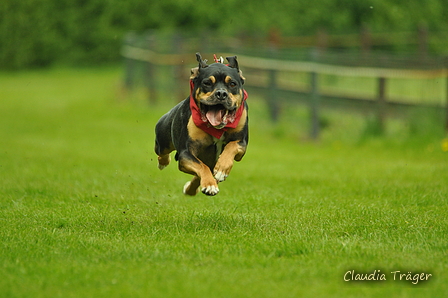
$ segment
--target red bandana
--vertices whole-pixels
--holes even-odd
[[[190,107],[192,115],[193,120],[196,126],[212,136],[218,139],[220,139],[224,133],[226,131],[230,128],[236,128],[239,122],[244,110],[244,102],[248,96],[247,92],[243,89],[243,101],[240,106],[236,112],[234,120],[226,124],[226,126],[220,129],[213,127],[209,122],[202,114],[193,96],[194,84],[192,80],[190,80]]]

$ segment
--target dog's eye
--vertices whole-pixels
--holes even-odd
[[[232,80],[229,84],[230,88],[231,86],[232,88],[237,86],[237,83],[233,81]]]
[[[209,80],[204,80],[202,83],[203,85],[207,87],[211,87],[212,86],[212,82]]]

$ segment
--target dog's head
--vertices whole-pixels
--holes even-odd
[[[206,118],[213,127],[220,129],[226,126],[228,122],[233,122],[235,119],[236,112],[243,103],[243,90],[244,78],[238,66],[237,56],[227,57],[228,64],[219,63],[215,63],[208,65],[198,52],[196,55],[199,66],[191,70],[191,78],[194,87],[192,91],[192,95],[201,112],[203,118]]]

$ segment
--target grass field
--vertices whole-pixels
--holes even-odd
[[[185,197],[181,192],[182,186],[191,177],[178,171],[175,163],[160,173],[153,150],[153,129],[156,121],[173,102],[147,107],[137,95],[125,101],[119,94],[120,69],[74,70],[61,69],[0,74],[0,297],[348,297],[448,297],[448,153],[441,150],[441,137],[421,142],[391,141],[398,131],[388,137],[349,141],[359,136],[351,131],[345,133],[343,125],[323,133],[324,140],[317,144],[292,138],[284,123],[274,128],[267,122],[263,105],[249,96],[251,136],[247,154],[241,163],[237,163],[227,181],[220,185],[220,193],[214,197]],[[380,270],[387,281],[343,281],[350,270],[365,274]],[[406,274],[426,273],[433,275],[426,281],[394,280],[394,271]]]

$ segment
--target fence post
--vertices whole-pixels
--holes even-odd
[[[320,131],[319,110],[319,104],[318,81],[318,73],[314,72],[310,72],[311,86],[311,93],[310,112],[311,124],[310,137],[314,140],[318,140],[319,138]]]
[[[320,121],[319,104],[320,100],[319,91],[319,84],[318,80],[320,75],[315,71],[313,69],[310,73],[310,82],[311,86],[310,101],[310,120],[311,124],[310,131],[310,135],[311,139],[315,140],[319,140],[320,130]],[[312,50],[311,55],[312,61],[317,62],[321,59],[320,55],[319,48],[315,47]]]
[[[157,89],[156,85],[157,85],[155,72],[156,65],[149,61],[146,63],[144,63],[144,84],[148,92],[148,100],[149,104],[156,104],[157,100]],[[155,47],[155,41],[156,37],[154,33],[148,33],[145,37],[145,45],[149,50],[153,51]]]
[[[278,100],[279,100],[277,94],[277,71],[272,69],[271,69],[269,70],[268,71],[268,90],[267,94],[268,96],[267,101],[270,114],[271,118],[274,122],[277,122],[279,117],[280,107]]]
[[[133,89],[134,84],[135,70],[135,66],[136,62],[134,59],[126,57],[127,58],[124,58],[125,67],[124,82],[124,86],[127,91],[129,91]],[[131,31],[125,35],[123,42],[123,47],[130,46],[136,45],[135,44],[137,37],[135,33],[136,32]]]
[[[175,61],[177,62],[174,66],[173,73],[175,80],[175,85],[173,94],[177,97],[175,98],[176,102],[179,102],[185,98],[185,90],[184,86],[189,82],[185,79],[185,75],[183,65],[183,61]],[[181,54],[183,51],[184,42],[183,37],[180,33],[174,33],[173,40],[174,54]]]
[[[386,107],[386,78],[382,77],[378,77],[378,87],[377,108],[377,115],[378,133],[381,134],[383,133],[385,129]]]
[[[277,93],[277,71],[271,68],[268,72],[268,88],[267,97],[268,95],[267,101],[270,114],[271,118],[274,122],[278,121],[280,110],[280,106],[279,99]],[[276,59],[278,52],[278,47],[281,37],[279,29],[272,28],[269,34],[269,53],[272,59]]]

